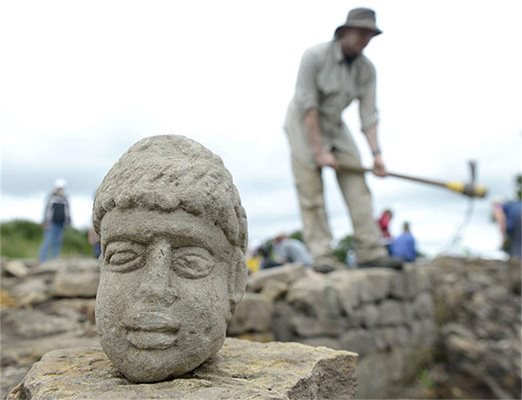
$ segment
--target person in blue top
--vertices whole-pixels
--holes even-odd
[[[509,255],[510,259],[522,260],[522,210],[522,203],[520,200],[516,201],[501,201],[497,199],[493,201],[493,218],[499,226],[501,232],[503,243],[503,248]]]
[[[414,238],[410,230],[410,226],[408,222],[404,222],[403,229],[403,233],[393,240],[390,246],[391,256],[401,259],[406,262],[411,262],[415,261],[417,255],[416,248],[416,243]]]

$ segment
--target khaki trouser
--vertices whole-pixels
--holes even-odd
[[[292,157],[292,166],[299,202],[303,227],[303,237],[313,257],[329,256],[333,254],[331,246],[332,236],[327,219],[325,207],[321,169]],[[368,188],[363,174],[336,171],[337,180],[348,209],[353,224],[356,254],[358,261],[367,261],[388,255],[385,248],[380,242],[380,232],[373,218],[371,194]],[[340,162],[343,158],[347,164],[360,165],[358,152],[354,148],[354,154],[337,153],[335,154]]]

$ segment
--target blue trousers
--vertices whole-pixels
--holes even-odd
[[[62,244],[63,238],[64,225],[54,223],[50,223],[44,233],[44,238],[39,254],[39,261],[42,262],[46,261],[49,258],[54,258],[58,257],[61,251]]]

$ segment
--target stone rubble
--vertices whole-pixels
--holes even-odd
[[[100,348],[81,348],[57,350],[48,353],[32,367],[21,383],[9,393],[7,400],[54,399],[58,398],[77,399],[210,399],[214,400],[227,399],[293,399],[297,400],[314,399],[353,399],[357,386],[354,374],[357,357],[353,352],[336,351],[322,347],[311,347],[295,343],[269,343],[265,344],[227,338],[223,347],[217,354],[198,368],[180,378],[153,384],[134,384],[123,377],[116,369]]]
[[[521,329],[520,266],[498,261],[455,258],[440,258],[423,265],[408,266],[404,272],[384,270],[349,270],[323,275],[295,265],[259,272],[251,276],[244,304],[229,327],[237,337],[260,341],[298,341],[308,345],[355,351],[360,355],[356,373],[359,378],[359,397],[376,397],[367,387],[381,388],[387,398],[393,385],[403,390],[413,387],[408,378],[414,378],[419,372],[418,366],[427,366],[427,372],[437,387],[439,398],[470,398],[477,396],[504,398],[520,398],[520,335]],[[24,262],[30,273],[23,278],[17,278],[5,270],[6,261],[2,260],[0,299],[2,360],[1,365],[1,398],[20,381],[32,365],[46,352],[65,347],[98,346],[94,323],[94,298],[87,291],[76,298],[53,297],[51,286],[58,271],[73,269],[80,263],[89,263],[96,276],[97,260],[65,259],[48,262],[38,266]],[[437,363],[434,368],[428,366],[433,363],[433,346],[436,342],[452,366]],[[376,287],[369,291],[365,273],[371,274]],[[56,325],[44,323],[32,332],[33,321],[55,321]],[[475,382],[478,391],[471,393],[462,388]],[[393,311],[393,315],[382,316],[383,309]],[[310,288],[309,297],[304,288]],[[37,332],[45,336],[35,337]]]

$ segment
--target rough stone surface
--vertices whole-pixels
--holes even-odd
[[[521,267],[519,263],[510,263],[472,259],[458,260],[453,258],[445,257],[434,260],[431,272],[433,295],[438,323],[442,326],[440,339],[442,352],[446,355],[450,364],[446,385],[454,385],[461,380],[476,382],[490,391],[483,394],[484,398],[521,398],[522,377],[521,372],[521,321],[522,305],[520,295],[520,285]],[[430,327],[424,327],[426,333]]]
[[[55,275],[61,270],[83,265],[87,262],[96,267],[96,261],[77,258],[58,259],[39,265],[32,260],[22,261],[29,271],[27,276],[15,278],[4,275],[0,281],[0,289],[1,301],[0,308],[1,328],[0,333],[1,361],[0,398],[4,398],[10,389],[17,384],[34,363],[46,352],[63,347],[99,345],[94,324],[94,298],[67,298],[59,299],[51,296],[50,287]]]
[[[11,260],[6,262],[3,268],[4,271],[8,273],[8,274],[18,278],[23,278],[29,274],[29,269],[22,261],[18,260]]]
[[[266,332],[271,330],[272,317],[273,311],[273,303],[261,294],[251,293],[245,293],[234,314],[234,315],[228,325],[227,332],[229,335],[236,336],[248,332]]]
[[[49,290],[49,286],[45,280],[31,276],[16,284],[11,288],[10,292],[16,303],[20,307],[39,304],[44,302],[50,298]]]
[[[245,290],[247,274],[245,255],[247,236],[246,216],[231,176],[224,166],[222,160],[198,143],[182,136],[165,135],[146,138],[133,145],[108,172],[98,190],[94,202],[93,223],[102,243],[101,273],[96,302],[96,324],[102,348],[120,371],[133,382],[156,382],[188,373],[218,352],[224,342],[227,325]]]
[[[51,399],[61,398],[74,399],[213,399],[294,399],[298,400],[313,399],[352,399],[357,387],[354,375],[357,356],[353,353],[328,349],[324,347],[313,347],[292,343],[256,343],[234,339],[227,339],[221,351],[198,368],[180,378],[153,384],[134,384],[123,377],[101,350],[93,348],[57,350],[46,354],[28,373],[24,379],[8,396],[8,400]]]
[[[75,298],[79,297],[92,298],[96,296],[100,273],[97,259],[81,259],[73,263],[62,265],[55,275],[50,288],[50,294],[55,297],[62,297]]]
[[[379,309],[379,314],[378,325],[396,325],[405,323],[406,319],[405,310],[402,303],[398,301],[394,300],[385,300],[380,304]]]
[[[260,291],[269,280],[274,280],[289,283],[297,280],[305,275],[305,267],[301,264],[288,264],[283,266],[259,271],[248,277],[247,290],[249,291],[256,292]]]

